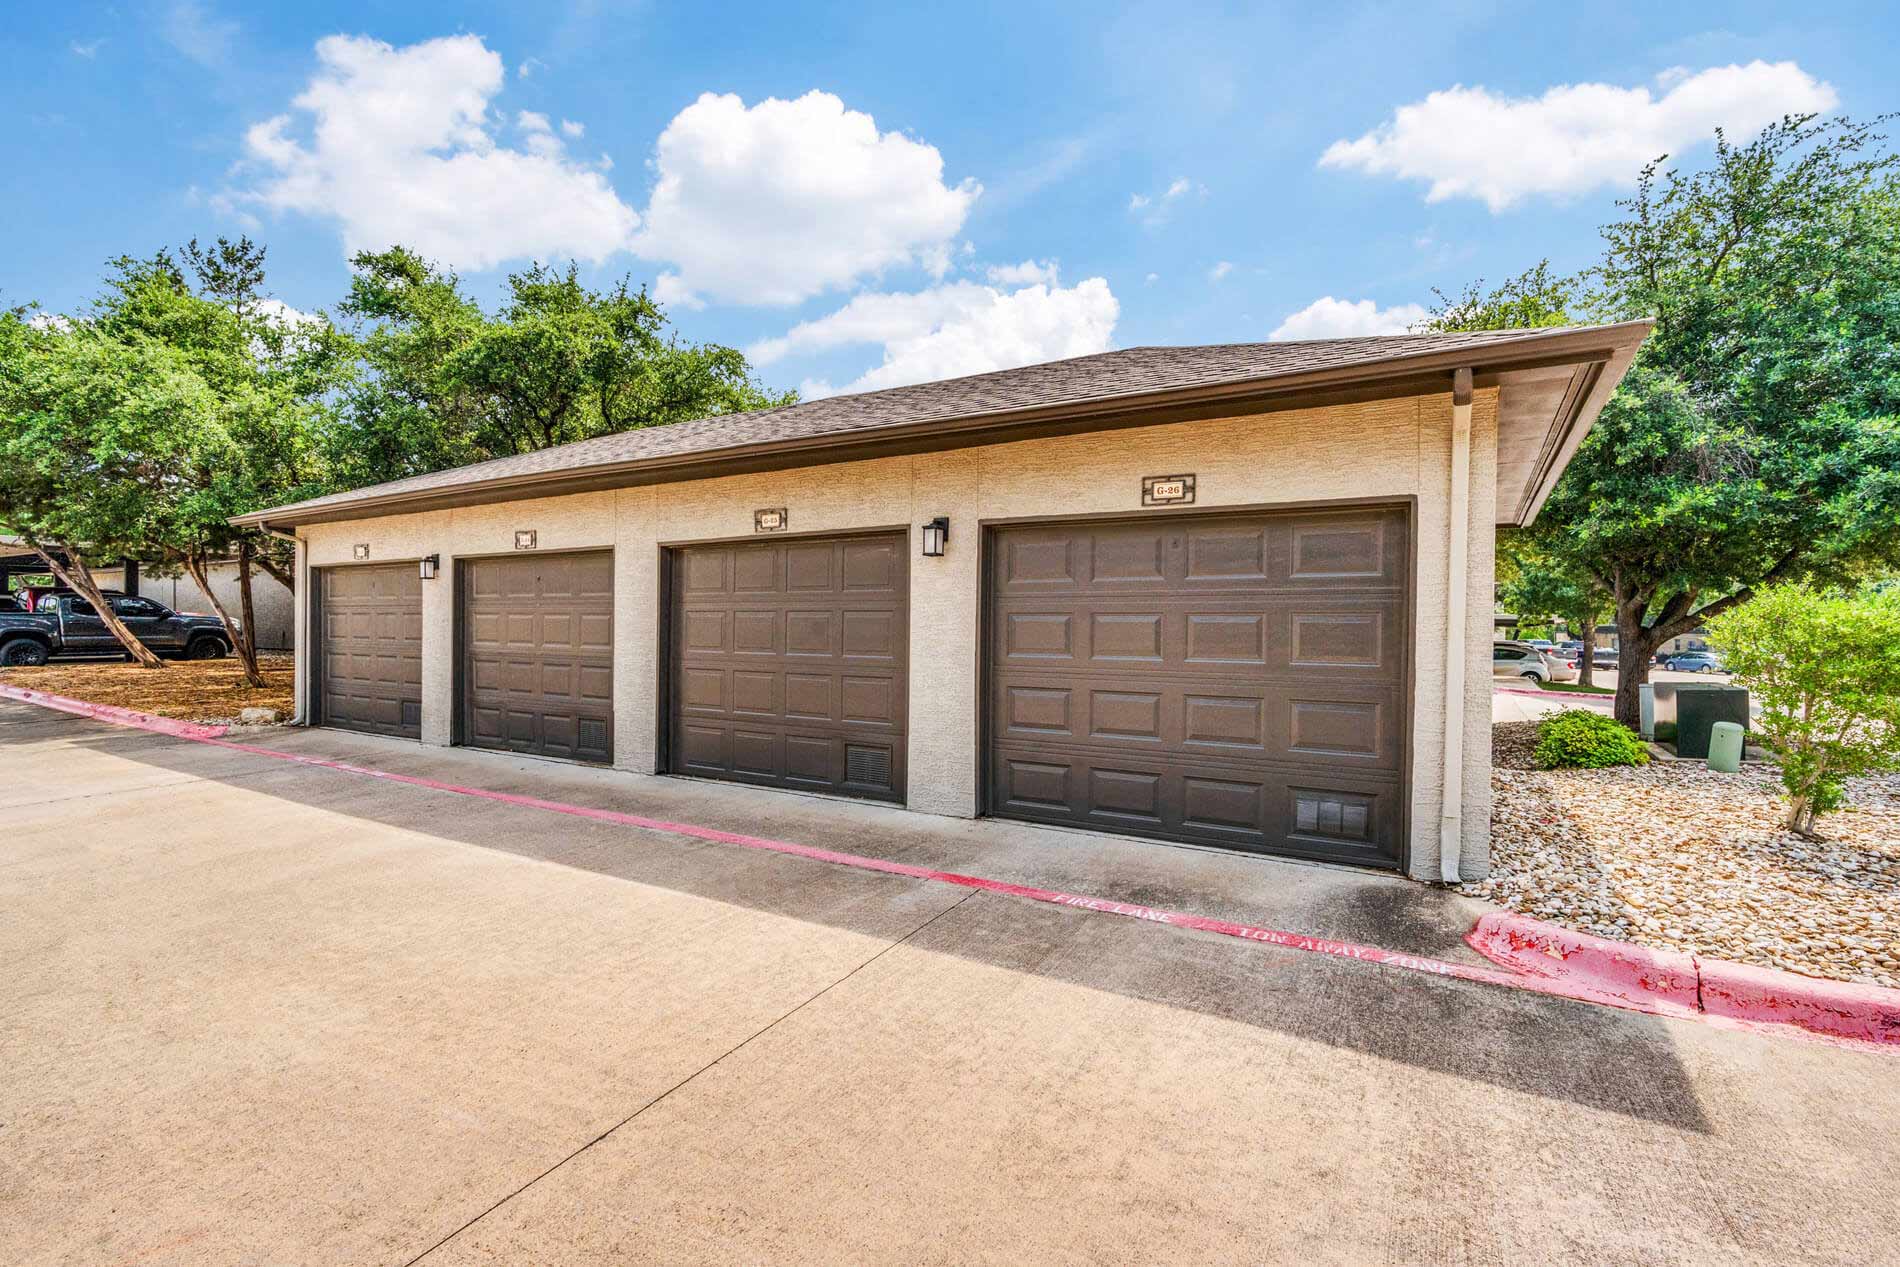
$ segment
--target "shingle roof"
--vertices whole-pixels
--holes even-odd
[[[430,494],[529,477],[701,455],[791,440],[861,436],[883,429],[966,419],[1041,407],[1080,404],[1377,365],[1452,352],[1548,339],[1590,327],[1396,335],[1323,340],[1176,347],[1144,346],[946,380],[823,399],[761,411],[708,417],[657,427],[637,429],[339,493],[242,517],[250,523],[287,512],[299,514],[358,502]]]

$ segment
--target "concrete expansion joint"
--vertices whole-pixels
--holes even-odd
[[[483,1220],[610,1137],[665,1100],[819,1000],[975,897],[973,889],[934,913],[780,1015],[638,1106],[629,1114],[525,1182],[405,1262],[402,1267],[413,1267]]]

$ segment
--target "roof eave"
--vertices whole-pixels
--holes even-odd
[[[1526,365],[1596,361],[1611,367],[1571,419],[1547,483],[1553,483],[1652,325],[1643,321],[1536,335],[1491,344],[1421,352],[1373,362],[1270,377],[1109,396],[737,446],[371,496],[321,504],[297,503],[231,517],[234,526],[274,529],[596,490],[1005,442],[1014,439],[1300,407],[1350,399],[1373,399],[1449,388],[1448,374],[1463,367],[1482,374]],[[1541,479],[1528,514],[1532,518],[1550,491]]]

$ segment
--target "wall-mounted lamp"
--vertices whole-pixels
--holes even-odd
[[[438,555],[432,554],[421,559],[419,567],[421,580],[434,580],[438,573],[440,560]]]
[[[945,516],[939,516],[922,525],[922,554],[926,557],[942,557],[945,553],[945,549],[949,534],[949,519]]]

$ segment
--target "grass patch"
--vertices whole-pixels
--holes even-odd
[[[1593,685],[1586,685],[1579,683],[1569,683],[1547,682],[1542,685],[1542,689],[1547,691],[1605,695],[1614,695],[1614,689]]]
[[[133,663],[113,661],[74,661],[0,670],[0,682],[82,700],[193,722],[219,723],[234,721],[244,707],[271,708],[288,717],[292,707],[294,663],[289,655],[261,655],[260,668],[267,682],[264,688],[252,688],[245,682],[240,663],[235,657],[201,661],[167,661],[162,669],[148,669]]]

